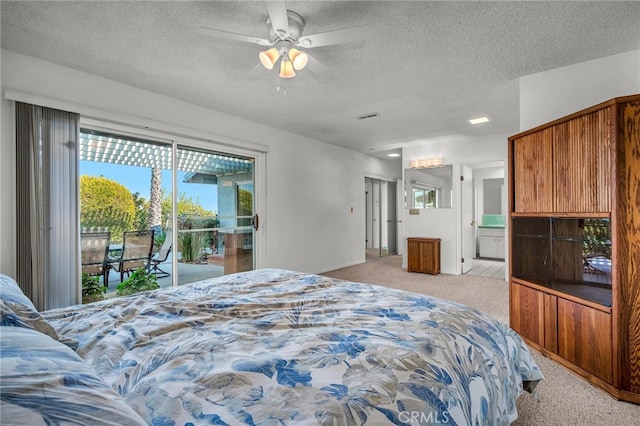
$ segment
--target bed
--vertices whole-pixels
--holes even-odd
[[[532,391],[543,377],[521,338],[512,329],[477,310],[444,300],[373,285],[278,269],[262,269],[134,295],[37,313],[12,279],[2,275],[2,334],[2,388],[1,423],[25,419],[24,424],[126,424],[177,425],[217,424],[222,425],[330,425],[389,424],[508,425],[517,418],[516,400],[525,390]]]

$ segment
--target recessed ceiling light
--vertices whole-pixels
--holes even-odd
[[[386,155],[389,157],[398,157],[401,155],[398,153],[390,153]]]
[[[489,120],[486,116],[484,117],[480,117],[468,120],[472,124],[478,124],[482,123],[489,122]]]

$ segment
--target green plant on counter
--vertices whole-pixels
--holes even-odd
[[[82,303],[89,303],[102,300],[104,299],[104,294],[107,290],[107,288],[101,285],[99,276],[92,276],[86,273],[82,273]]]
[[[160,288],[155,275],[148,273],[145,268],[140,268],[131,273],[131,274],[127,279],[118,285],[116,294],[120,296],[128,295],[144,291],[153,290]]]

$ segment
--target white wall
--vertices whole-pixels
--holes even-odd
[[[364,163],[365,176],[387,181],[395,181],[402,178],[402,162],[400,159],[386,160],[371,156],[365,156]]]
[[[526,76],[520,78],[520,129],[523,131],[554,120],[616,97],[640,93],[640,50],[632,51]]]
[[[34,99],[44,99],[54,107],[66,106],[68,110],[134,125],[166,130],[246,148],[267,146],[266,163],[261,190],[256,187],[256,198],[261,216],[259,267],[278,267],[318,273],[364,261],[364,201],[363,192],[365,155],[177,100],[8,51],[2,49],[2,92],[8,89],[34,95]],[[15,177],[15,145],[12,103],[2,99],[1,117],[0,164],[2,182],[0,192],[0,272],[15,275],[15,217],[13,213]]]
[[[403,167],[408,169],[411,160],[436,156],[444,157],[444,164],[453,164],[453,209],[426,209],[421,211],[419,215],[409,215],[409,209],[403,209],[403,231],[404,245],[406,254],[406,237],[430,237],[441,238],[441,272],[449,274],[460,274],[462,251],[461,240],[460,181],[460,165],[472,165],[485,162],[506,161],[507,153],[507,143],[508,133],[489,137],[477,138],[461,138],[454,140],[432,142],[403,148]],[[407,261],[405,253],[402,265],[406,267]]]
[[[267,194],[266,233],[267,249],[262,267],[276,267],[313,272],[321,272],[354,264],[364,262],[365,217],[363,155],[352,151],[321,143],[295,137],[284,143],[269,143],[270,149],[267,162]]]
[[[15,250],[15,234],[16,213],[14,207],[15,203],[15,135],[12,103],[1,98],[0,103],[0,272],[15,276],[15,267],[16,263]]]

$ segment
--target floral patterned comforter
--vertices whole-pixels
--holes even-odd
[[[276,269],[263,269],[86,305],[48,311],[43,314],[61,336],[78,339],[77,353],[145,420],[154,425],[228,424],[271,425],[324,424],[328,425],[403,424],[498,425],[511,423],[517,416],[515,400],[523,393],[523,383],[533,385],[543,378],[524,343],[516,333],[503,324],[474,309],[443,300],[377,286]]]

